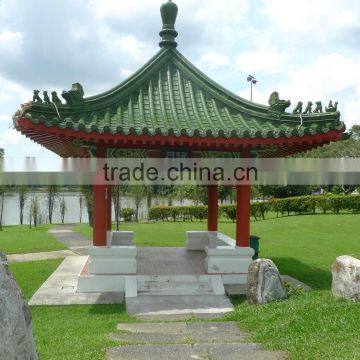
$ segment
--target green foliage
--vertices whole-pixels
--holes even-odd
[[[203,220],[207,218],[208,211],[207,206],[192,206],[191,209],[191,213],[193,214],[194,218],[199,220]]]
[[[201,205],[196,206],[159,206],[153,207],[149,209],[149,219],[159,221],[169,221],[170,218],[174,221],[181,220],[185,221],[188,220],[194,220],[192,219],[202,220],[207,218],[207,206]]]
[[[360,196],[356,195],[328,195],[314,195],[276,199],[274,198],[268,201],[251,203],[251,216],[256,220],[260,219],[264,220],[268,212],[274,212],[277,216],[281,215],[302,214],[315,214],[318,209],[325,214],[329,211],[337,214],[343,211],[350,211],[354,213],[360,212]],[[207,217],[207,207],[202,205],[200,206],[158,206],[149,209],[149,219],[159,221],[169,221],[171,218],[173,221],[195,219],[202,220]],[[236,217],[236,205],[221,205],[218,212],[223,214],[228,220],[235,221]]]
[[[130,208],[124,208],[119,211],[121,217],[124,218],[125,221],[131,221],[135,213],[135,210]]]
[[[269,203],[267,202],[259,202],[251,204],[251,208],[250,210],[251,216],[252,216],[257,220],[259,217],[264,220],[265,218],[265,214],[269,211],[270,207]]]
[[[226,218],[230,220],[235,221],[236,217],[236,206],[234,205],[223,205],[220,207],[220,211],[224,214]]]
[[[311,186],[305,185],[290,185],[286,186],[274,185],[266,185],[264,186],[259,186],[258,190],[261,195],[265,197],[285,198],[289,197],[298,196],[308,195],[311,194],[311,190],[312,190]]]
[[[336,195],[339,195],[344,193],[344,191],[342,187],[338,185],[336,185],[332,187],[331,192],[332,193]]]

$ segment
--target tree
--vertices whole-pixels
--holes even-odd
[[[342,141],[333,142],[331,143],[304,153],[298,154],[297,153],[296,157],[318,158],[328,158],[335,157],[333,158],[350,157],[360,157],[360,125],[354,125],[349,132],[344,134]]]
[[[83,185],[81,188],[82,191],[84,195],[88,214],[89,224],[92,228],[93,224],[93,186],[89,185]]]
[[[259,186],[259,192],[262,196],[266,197],[283,198],[298,196],[308,195],[311,194],[312,187],[307,185],[290,185],[286,186],[274,185],[267,185],[263,186]]]
[[[18,187],[19,200],[19,204],[20,214],[19,213],[20,219],[20,224],[23,225],[23,223],[24,209],[28,190],[26,186],[21,185],[21,186]]]
[[[360,125],[355,125],[351,128],[350,133],[350,137],[355,140],[358,141],[360,141]]]
[[[219,186],[218,189],[218,197],[222,205],[226,200],[226,199],[232,196],[234,189],[233,191],[233,187],[229,186]]]
[[[31,230],[32,222],[33,220],[34,227],[37,227],[38,222],[40,213],[39,212],[40,208],[39,203],[38,196],[33,196],[30,203],[29,216],[29,226]]]
[[[183,205],[184,201],[187,197],[188,196],[187,187],[185,186],[177,185],[179,186],[175,186],[174,189],[175,198],[179,200],[181,205]]]
[[[64,223],[66,210],[66,205],[65,198],[63,195],[60,201],[60,211],[61,219],[62,223]]]
[[[3,212],[4,208],[5,192],[5,188],[4,186],[0,186],[0,231],[4,230],[3,229]]]
[[[51,225],[52,223],[53,213],[56,200],[56,199],[58,195],[58,187],[55,185],[49,185],[47,188],[47,196],[48,216],[48,220]]]
[[[80,192],[79,197],[79,222],[82,223],[82,219],[83,203],[83,196]]]
[[[121,195],[125,193],[126,193],[128,186],[126,185],[114,185],[112,189],[112,199],[114,206],[114,207],[116,226],[117,231],[119,231],[120,226],[121,208]]]
[[[135,205],[135,218],[138,223],[139,217],[139,209],[142,201],[145,196],[147,191],[145,186],[135,185],[129,187],[130,193],[134,199]]]

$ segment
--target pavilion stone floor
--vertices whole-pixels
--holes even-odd
[[[137,275],[206,275],[204,264],[205,254],[203,251],[188,251],[184,248],[166,247],[138,247],[137,264],[138,267],[137,271]]]

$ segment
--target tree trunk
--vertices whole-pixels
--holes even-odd
[[[81,225],[82,222],[82,216],[83,202],[83,198],[82,194],[80,194],[79,201],[79,212],[80,210],[79,219]]]
[[[4,191],[1,195],[0,213],[0,231],[4,230],[3,229],[3,215],[4,199],[5,194]]]

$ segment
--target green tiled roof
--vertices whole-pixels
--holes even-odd
[[[118,134],[181,135],[207,137],[258,137],[269,138],[299,136],[307,134],[325,133],[332,129],[340,129],[344,126],[339,120],[340,112],[303,114],[301,119],[299,114],[294,114],[269,111],[269,107],[253,103],[239,97],[216,84],[196,68],[175,49],[176,48],[164,48],[144,66],[126,81],[109,91],[96,96],[86,98],[72,105],[57,105],[57,110],[54,104],[33,102],[31,106],[26,108],[21,115],[29,118],[32,122],[79,131]]]

